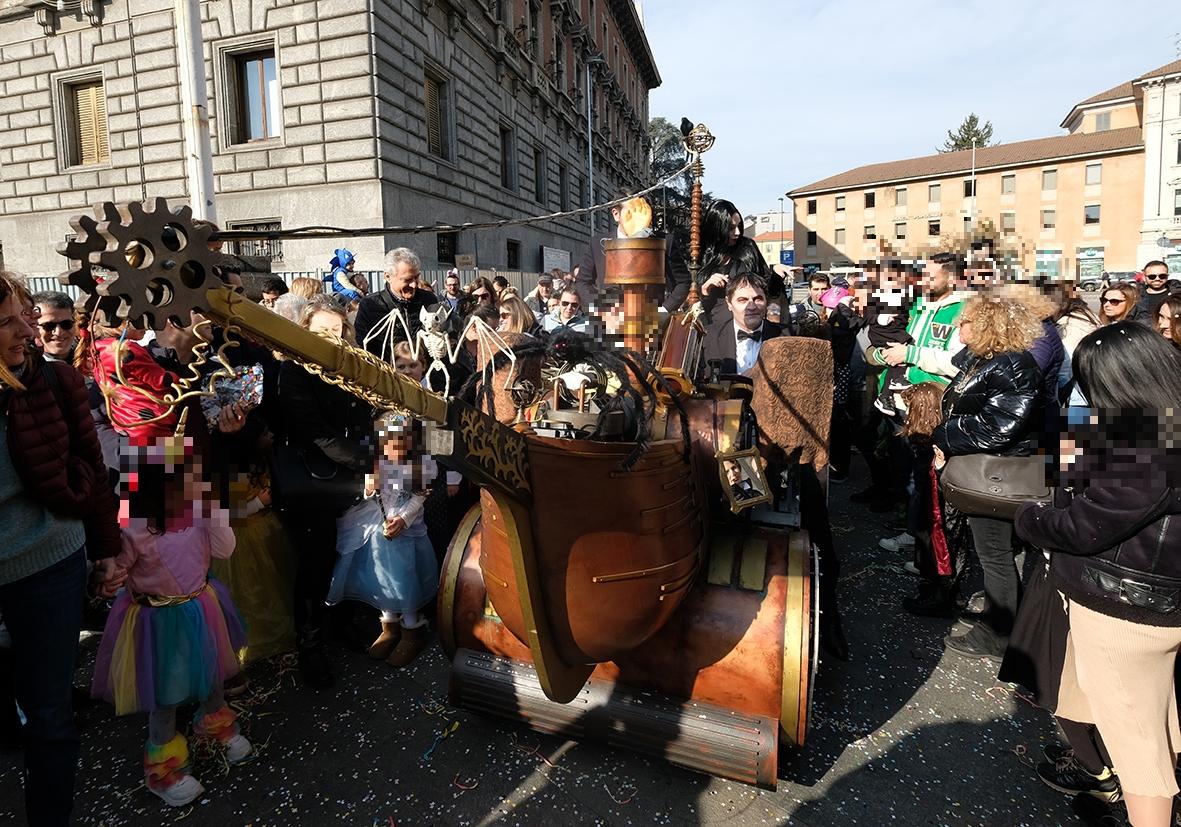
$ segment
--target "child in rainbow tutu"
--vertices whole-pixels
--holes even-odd
[[[122,551],[115,562],[127,577],[110,613],[95,664],[92,695],[114,702],[118,716],[147,711],[149,735],[143,757],[146,787],[172,807],[187,805],[205,792],[203,786],[191,774],[186,736],[177,733],[176,708],[184,703],[200,703],[193,724],[194,734],[220,742],[231,765],[251,758],[254,748],[239,732],[235,713],[224,703],[223,682],[239,672],[238,650],[245,644],[245,631],[225,586],[208,577],[211,558],[229,558],[234,551],[235,538],[226,513],[207,504],[207,486],[201,482],[190,439],[178,436],[158,438],[146,446],[133,446],[124,473],[125,498],[122,503]]]

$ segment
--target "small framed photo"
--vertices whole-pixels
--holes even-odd
[[[740,451],[720,452],[716,455],[722,490],[728,501],[732,512],[736,514],[749,508],[771,502],[771,491],[764,472],[762,460],[755,447]]]

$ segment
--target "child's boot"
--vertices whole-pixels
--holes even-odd
[[[421,620],[419,625],[410,627],[403,626],[400,640],[387,660],[388,664],[394,667],[404,667],[411,663],[425,648],[429,641],[429,630],[426,620]]]
[[[211,738],[219,742],[226,749],[226,759],[230,765],[242,763],[253,756],[253,748],[250,742],[240,734],[235,712],[228,706],[224,706],[215,712],[199,715],[194,719],[193,726],[194,734],[199,737]]]
[[[178,734],[164,745],[153,744],[150,740],[146,743],[143,761],[146,787],[169,805],[175,807],[185,806],[201,796],[205,790],[199,781],[190,774],[189,753],[185,736]]]
[[[368,656],[375,660],[387,660],[399,642],[402,634],[402,628],[398,620],[388,621],[383,620],[381,624],[381,633],[368,648]]]

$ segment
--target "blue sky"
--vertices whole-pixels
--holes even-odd
[[[856,166],[932,153],[971,110],[994,123],[994,139],[1008,142],[1064,133],[1058,126],[1074,103],[1178,58],[1181,17],[1174,0],[712,0],[644,0],[646,30],[664,84],[651,93],[650,113],[678,124],[682,115],[707,124],[719,140],[706,156],[706,189],[734,201],[744,213],[778,210],[778,197],[789,189]]]

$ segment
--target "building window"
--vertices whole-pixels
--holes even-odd
[[[553,47],[553,76],[559,91],[565,91],[566,61],[566,45],[561,33],[555,26],[555,31]]]
[[[451,158],[451,112],[448,82],[439,75],[429,71],[425,74],[424,95],[426,118],[426,130],[428,150],[431,155],[447,160]]]
[[[1096,225],[1100,223],[1100,205],[1086,205],[1084,208],[1084,225]]]
[[[1011,212],[1001,213],[1001,229],[1003,234],[1008,235],[1015,235],[1016,214]]]
[[[1111,112],[1096,113],[1095,120],[1095,131],[1098,132],[1107,131],[1111,129]]]
[[[835,196],[835,209],[837,212],[841,212],[845,210],[846,196]]]
[[[66,124],[64,157],[68,160],[68,166],[86,166],[110,163],[109,137],[105,93],[102,77],[66,84],[62,88]]]
[[[1042,191],[1052,191],[1056,190],[1057,184],[1057,169],[1053,170],[1043,170],[1042,175]]]
[[[907,223],[903,222],[896,222],[894,225],[894,235],[896,240],[906,240]]]
[[[559,163],[559,180],[560,210],[564,212],[570,210],[570,195],[568,166],[564,163]]]
[[[1181,189],[1176,189],[1174,193],[1174,217],[1181,216]]]
[[[900,187],[895,189],[895,206],[907,206],[907,187]]]
[[[520,270],[521,264],[520,260],[521,242],[514,240],[506,240],[506,267],[510,270]]]
[[[533,151],[534,173],[534,198],[540,204],[546,203],[547,187],[547,166],[544,152],[539,146],[535,146]]]
[[[456,260],[457,244],[458,233],[437,233],[436,238],[437,253],[436,256],[438,263],[455,264]]]
[[[807,231],[806,236],[806,246],[811,247],[815,247],[817,244],[817,232],[813,231]]]
[[[930,220],[928,223],[928,235],[932,237],[936,237],[940,235],[941,228],[939,220]]]
[[[834,245],[841,246],[845,244],[846,232],[844,228],[837,228],[834,232]]]
[[[815,215],[817,212],[817,199],[808,199],[807,204],[806,211],[808,215]],[[1181,153],[1181,149],[1179,149],[1179,153]]]
[[[1176,164],[1181,166],[1181,140],[1178,140],[1177,145],[1177,153]]]
[[[231,91],[232,105],[237,117],[229,126],[233,143],[239,144],[272,139],[280,137],[282,130],[282,112],[274,48],[268,48],[249,52],[239,52],[228,55],[231,72],[236,87]]]
[[[1041,210],[1041,221],[1043,230],[1053,230],[1056,226],[1056,210]]]
[[[242,256],[254,256],[264,258],[273,262],[282,261],[282,240],[239,240],[230,244],[232,254]],[[227,222],[226,228],[230,230],[242,230],[256,232],[263,232],[282,231],[281,223],[278,219],[270,220]]]
[[[1016,187],[1016,178],[1015,174],[1007,174],[1001,176],[1001,190],[1002,194],[1014,194]]]
[[[1057,250],[1036,250],[1035,267],[1037,274],[1044,278],[1055,279],[1060,278],[1061,266],[1061,251]]]
[[[863,240],[876,240],[876,228],[872,225],[866,225],[863,230]]]
[[[941,184],[930,184],[928,187],[928,203],[937,203],[941,201]]]
[[[514,131],[510,126],[500,125],[500,168],[501,186],[506,189],[516,190],[515,138]]]
[[[1102,176],[1102,167],[1101,163],[1087,164],[1085,170],[1085,185],[1097,185],[1101,184]]]
[[[578,181],[578,187],[579,207],[583,208],[591,206],[587,193],[586,178],[580,175]],[[584,222],[590,221],[590,213],[582,213],[579,218]]]
[[[872,192],[868,192],[864,194],[864,205],[865,209],[871,209],[875,207],[876,199],[876,193]]]
[[[972,179],[968,179],[963,182],[964,198],[970,198],[976,196],[976,181]]]

